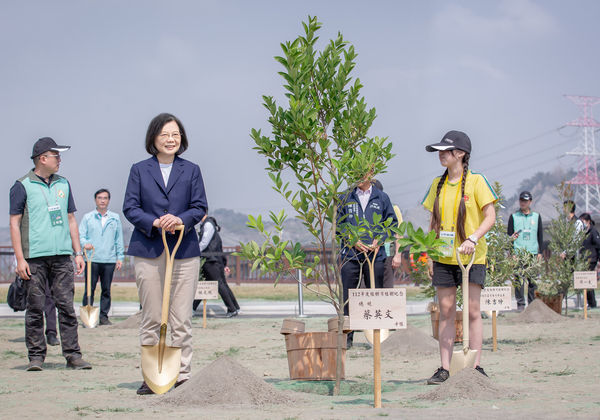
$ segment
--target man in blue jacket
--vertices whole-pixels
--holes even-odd
[[[359,287],[361,272],[364,279],[365,287],[369,288],[371,283],[368,265],[365,259],[367,257],[372,258],[373,252],[377,252],[374,267],[375,280],[375,287],[379,288],[383,287],[383,283],[385,267],[384,262],[387,256],[384,247],[380,245],[385,241],[386,236],[382,228],[372,227],[373,239],[367,234],[351,248],[343,240],[345,226],[351,225],[357,227],[362,219],[369,225],[373,225],[373,217],[376,213],[381,216],[381,224],[388,219],[392,219],[392,226],[397,226],[397,219],[392,205],[388,195],[373,185],[371,177],[367,176],[353,189],[341,197],[341,201],[337,215],[338,233],[342,238],[341,263],[341,274],[343,286],[344,312],[348,316],[348,301],[349,289]],[[353,331],[347,335],[347,349],[353,346]]]
[[[111,325],[108,315],[111,305],[111,287],[114,271],[121,269],[124,256],[122,225],[118,214],[108,210],[108,206],[111,198],[110,193],[107,189],[100,189],[95,194],[96,210],[86,213],[79,225],[80,241],[86,250],[94,250],[91,266],[91,282],[90,305],[93,305],[96,286],[99,278],[101,285],[100,316],[99,325]],[[87,306],[87,281],[82,304]]]

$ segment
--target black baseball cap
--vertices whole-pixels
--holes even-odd
[[[465,133],[460,131],[452,130],[445,134],[440,142],[426,146],[426,151],[430,152],[450,150],[461,150],[467,153],[471,154],[471,142],[469,138]]]
[[[522,191],[519,196],[519,200],[524,200],[531,201],[532,199],[532,194],[528,191]]]
[[[61,152],[69,150],[71,146],[62,145],[58,145],[52,138],[48,137],[41,138],[34,144],[32,152],[31,159],[33,159],[38,156],[48,151],[52,151]]]

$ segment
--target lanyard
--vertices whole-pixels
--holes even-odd
[[[47,207],[51,207],[50,206],[48,198],[45,193],[43,188],[38,183],[38,185],[47,204]],[[54,193],[55,203],[57,206],[58,202],[58,198],[55,191]]]
[[[457,186],[457,190],[455,199],[453,205],[453,214],[452,219],[453,223],[452,227],[452,231],[454,231],[454,227],[456,222],[457,205],[460,201],[459,197],[460,195],[460,185],[462,181],[464,174],[464,172],[461,177]],[[438,204],[441,208],[442,226],[445,221],[445,211],[446,205],[445,207],[446,200],[445,202],[446,194],[446,188],[448,184],[448,178],[446,177],[443,188],[442,205]]]

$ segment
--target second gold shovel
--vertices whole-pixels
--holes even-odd
[[[88,255],[88,250],[84,248],[85,260],[86,258],[87,274],[86,284],[87,294],[87,305],[80,307],[80,317],[82,322],[85,327],[90,328],[94,328],[98,325],[99,319],[99,315],[100,307],[93,307],[91,304],[91,277],[92,259],[94,254],[94,250],[92,247],[91,254],[92,255]]]
[[[183,237],[185,226],[181,225],[175,228],[179,231],[179,235],[176,245],[170,252],[166,239],[165,231],[162,232],[162,239],[164,244],[166,259],[166,264],[163,294],[159,342],[155,345],[142,345],[141,354],[142,359],[141,364],[143,377],[146,383],[153,392],[157,394],[164,394],[174,385],[179,375],[181,362],[181,348],[166,345],[166,338],[169,309],[171,284],[174,260],[175,255]]]

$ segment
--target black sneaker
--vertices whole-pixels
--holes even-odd
[[[150,395],[155,393],[148,387],[148,386],[145,381],[141,385],[136,392],[137,395]]]
[[[178,381],[174,384],[174,388],[176,388],[185,383],[186,381],[187,383],[187,379],[183,379]]]
[[[46,341],[49,346],[56,346],[60,345],[60,341],[58,340],[56,335],[52,333],[53,334],[48,334],[46,337]]]
[[[34,359],[30,361],[27,368],[26,367],[26,371],[41,371],[43,370],[42,365],[43,365],[43,361],[42,360]]]
[[[226,315],[224,315],[228,318],[234,317],[238,315],[238,311],[236,310],[232,311],[227,311]]]
[[[113,325],[111,321],[106,317],[107,318],[100,318],[99,323],[99,325]]]
[[[485,372],[483,368],[481,366],[477,366],[476,368],[475,366],[475,370],[476,370],[485,376],[488,377],[488,376]]]
[[[430,385],[440,385],[444,382],[449,378],[449,371],[443,368],[443,367],[439,367],[432,377],[427,380],[427,384]]]
[[[92,365],[84,360],[80,357],[77,358],[69,359],[67,361],[66,367],[71,369],[80,370],[88,370],[92,369]]]

